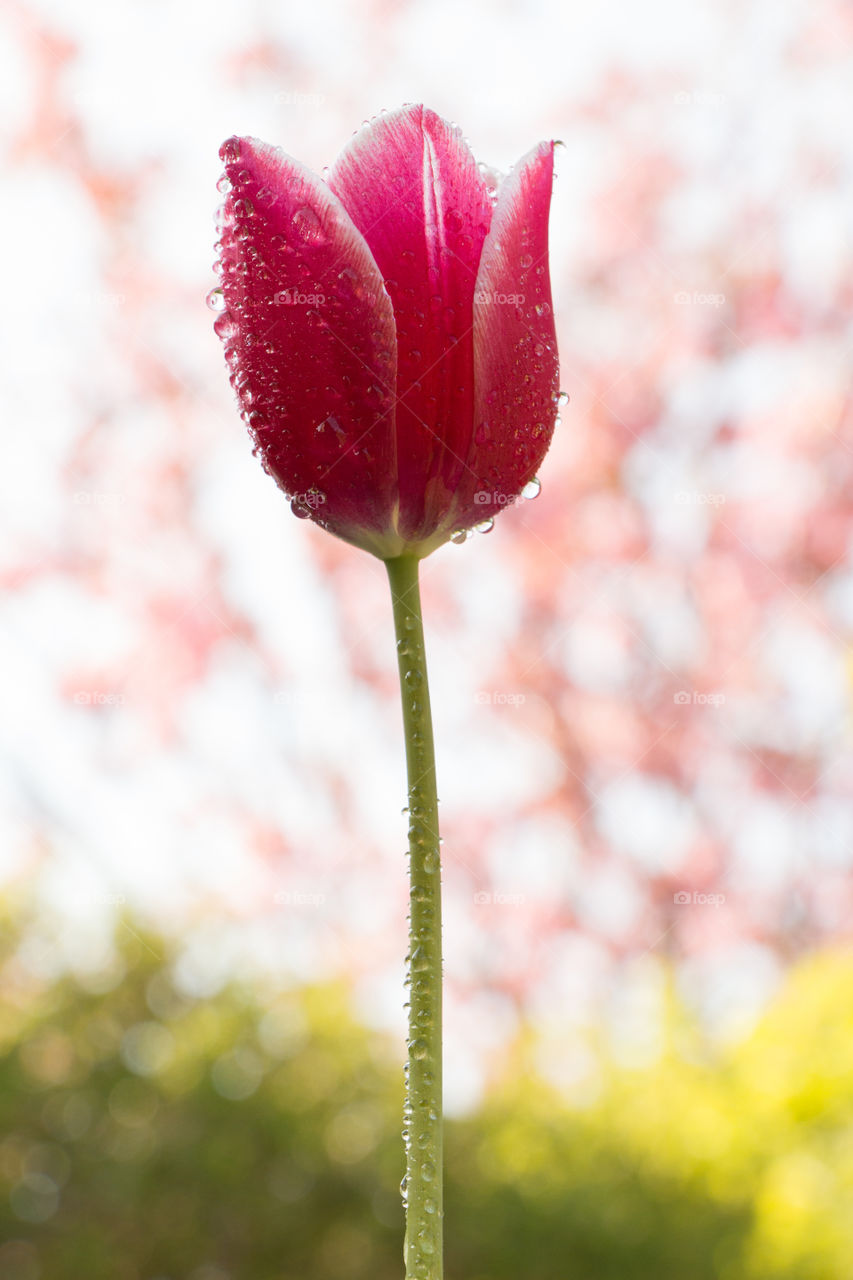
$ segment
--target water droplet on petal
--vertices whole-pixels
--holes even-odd
[[[235,335],[237,331],[237,327],[234,322],[232,315],[227,311],[223,310],[214,323],[214,330],[218,337],[224,341],[226,341]]]
[[[222,312],[225,307],[225,302],[224,293],[221,287],[214,287],[206,294],[206,303],[209,309],[216,312]]]
[[[245,198],[234,201],[233,210],[235,217],[240,218],[248,218],[254,216],[254,207],[250,199]]]
[[[519,259],[519,265],[524,269],[531,267],[533,263],[533,257],[529,254],[523,254]]]
[[[523,488],[521,491],[522,498],[529,501],[538,497],[541,491],[541,482],[538,477],[533,477]]]
[[[488,533],[493,530],[495,523],[495,519],[491,517],[475,525],[475,530],[479,533]]]
[[[240,139],[236,136],[232,136],[223,143],[219,151],[219,156],[225,164],[235,163],[239,159],[241,148],[241,144]]]
[[[291,500],[291,510],[294,516],[301,519],[305,519],[309,517],[311,513],[309,508],[302,503],[297,499]]]
[[[303,240],[312,243],[321,243],[325,241],[325,237],[319,216],[310,206],[306,205],[296,209],[292,217],[293,224],[297,232]]]
[[[569,393],[564,391],[560,391],[557,396],[557,403],[563,406],[569,403],[570,398]]]
[[[228,177],[224,175],[222,175],[217,182],[216,186],[218,191],[222,194],[227,194],[232,188],[232,184]]]
[[[463,544],[467,539],[468,531],[463,529],[455,532],[451,535],[450,541],[457,545]]]

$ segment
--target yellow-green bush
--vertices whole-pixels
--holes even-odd
[[[401,1047],[378,1042],[353,1021],[344,984],[289,992],[229,989],[204,1001],[183,997],[170,979],[175,947],[134,922],[117,933],[124,976],[106,991],[67,976],[38,983],[17,963],[15,929],[8,929],[0,1003],[0,1271],[5,1280],[388,1280],[401,1276]],[[520,1037],[510,1065],[476,1116],[447,1126],[447,1276],[457,1280],[848,1280],[853,1251],[853,961],[849,953],[827,953],[800,963],[753,1034],[733,1048],[713,1054],[670,995],[661,1057],[644,1068],[618,1068],[599,1051],[599,1092],[580,1107],[536,1077],[537,1046],[529,1030]]]

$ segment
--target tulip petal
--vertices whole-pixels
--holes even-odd
[[[472,306],[480,256],[491,218],[491,203],[485,182],[459,130],[419,104],[382,115],[357,134],[332,167],[328,181],[368,243],[392,299],[397,329],[398,357],[396,427],[400,501],[400,533],[412,542],[433,531],[446,510],[471,445],[474,370]]]
[[[548,226],[553,174],[553,142],[534,147],[517,165],[501,185],[480,264],[473,307],[475,380],[474,444],[458,489],[455,527],[466,526],[501,511],[534,476],[547,451],[553,433],[559,383],[559,369],[548,261]]]
[[[220,215],[222,284],[226,309],[214,326],[225,342],[234,385],[264,466],[294,501],[294,510],[349,540],[374,551],[395,524],[397,501],[394,408],[397,348],[392,304],[367,244],[336,197],[318,177],[299,162],[257,140],[231,138],[220,151],[232,186]]]

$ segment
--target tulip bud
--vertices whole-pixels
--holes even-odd
[[[385,560],[404,555],[421,557],[512,504],[532,480],[552,438],[557,406],[558,365],[548,266],[548,224],[553,168],[553,143],[542,143],[527,154],[496,189],[478,168],[459,131],[423,106],[408,106],[377,118],[353,137],[324,181],[291,157],[255,139],[231,137],[222,147],[224,203],[219,213],[221,290],[211,296],[234,387],[261,462],[289,497],[295,513]]]

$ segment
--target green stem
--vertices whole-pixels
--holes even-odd
[[[392,597],[402,699],[408,782],[409,824],[410,911],[408,970],[409,1000],[409,1025],[404,1124],[407,1163],[404,1195],[406,1207],[405,1280],[441,1280],[443,1273],[443,1184],[441,887],[435,761],[418,578],[419,561],[409,555],[386,561]]]

